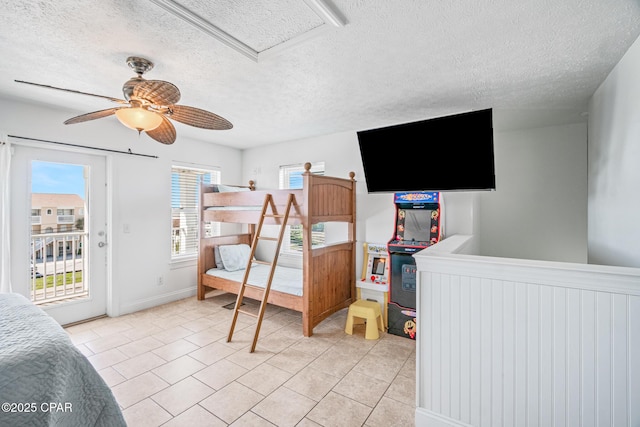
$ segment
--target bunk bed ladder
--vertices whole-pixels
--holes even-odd
[[[231,341],[236,323],[238,314],[241,313],[257,318],[256,328],[250,352],[254,352],[257,342],[274,274],[276,267],[281,245],[292,206],[294,206],[295,198],[294,194],[289,194],[285,210],[283,214],[279,214],[271,194],[266,194],[259,222],[257,225],[253,239],[250,256],[235,304],[233,318],[227,339],[227,343]],[[254,260],[255,251],[260,240],[269,240],[277,242],[274,256],[272,262],[265,264],[270,264],[270,272],[264,288],[260,288],[247,283],[250,273],[252,262],[260,262]],[[257,314],[246,310],[241,309],[245,291],[247,287],[252,288],[262,289],[263,293],[259,309]],[[273,218],[280,222],[280,230],[277,238],[273,237],[261,236],[261,230],[266,218]],[[270,209],[271,213],[266,213]]]

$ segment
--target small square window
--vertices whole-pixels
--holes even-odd
[[[303,181],[302,176],[305,171],[303,163],[293,165],[280,166],[279,185],[280,189],[301,189],[303,185]],[[302,225],[287,226],[289,227],[289,240],[283,240],[282,247],[284,252],[302,252],[302,238],[303,234]],[[324,244],[325,238],[324,223],[313,224],[311,229],[312,237],[311,245],[319,245]],[[324,175],[325,171],[325,166],[324,162],[319,162],[312,165],[310,172],[319,175]]]

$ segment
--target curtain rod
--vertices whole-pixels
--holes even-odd
[[[95,150],[111,152],[115,153],[146,157],[153,158],[158,158],[158,156],[153,155],[141,154],[132,152],[130,148],[128,151],[117,150],[88,146],[68,143],[52,141],[48,140],[26,137],[17,136],[13,135],[7,135],[7,137],[15,138],[24,140],[28,140],[40,142],[49,143],[68,146]]]

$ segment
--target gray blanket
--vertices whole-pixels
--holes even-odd
[[[80,353],[57,322],[20,294],[0,294],[0,406],[0,426],[59,426],[63,427],[116,426],[126,426],[122,413],[111,391],[84,355]]]

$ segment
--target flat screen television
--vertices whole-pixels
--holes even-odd
[[[368,193],[375,193],[431,191],[468,191],[495,190],[495,174],[493,140],[492,108],[426,120],[357,132],[360,150]]]

